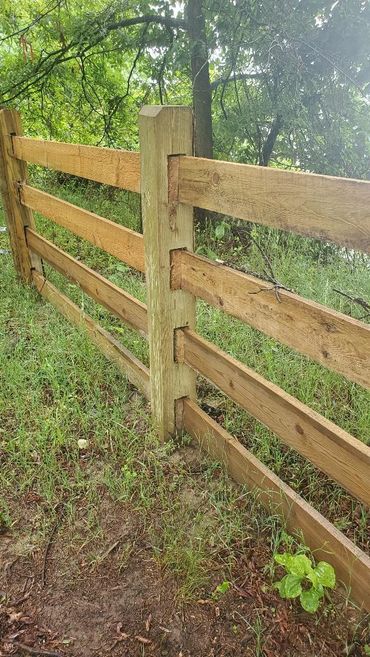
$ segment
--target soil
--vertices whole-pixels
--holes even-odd
[[[258,543],[247,553],[242,554],[235,565],[230,589],[217,599],[212,585],[201,599],[186,604],[179,599],[177,582],[168,572],[162,569],[140,518],[127,506],[102,497],[100,509],[104,539],[99,545],[98,558],[89,559],[86,547],[91,540],[87,526],[83,543],[74,540],[84,529],[77,519],[74,533],[61,514],[43,545],[32,548],[32,532],[33,520],[38,511],[38,500],[28,493],[25,509],[24,530],[0,533],[0,657],[15,655],[35,655],[75,657],[255,657],[316,657],[348,655],[359,657],[364,655],[367,627],[364,619],[337,593],[318,615],[312,616],[300,610],[297,604],[280,600],[265,573],[265,567],[270,557],[265,545]],[[215,583],[220,581],[220,573],[215,573]]]

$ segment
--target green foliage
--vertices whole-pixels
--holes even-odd
[[[225,581],[221,582],[215,589],[212,594],[212,596],[214,600],[218,600],[226,593],[230,590],[231,584],[229,581],[225,580]]]
[[[312,613],[316,612],[324,595],[325,588],[334,589],[336,582],[335,571],[331,565],[326,562],[319,562],[315,568],[313,565],[312,560],[303,554],[298,554],[292,555],[286,552],[282,554],[275,554],[274,558],[277,563],[285,568],[287,574],[278,582],[274,585],[283,599],[294,599],[299,597],[301,605],[305,611]]]
[[[0,498],[0,534],[4,531],[5,531],[9,528],[10,528],[12,522],[10,513],[9,508],[5,500]]]
[[[217,240],[222,240],[227,234],[230,230],[230,224],[225,221],[221,221],[216,225],[214,233]]]
[[[274,125],[279,125],[269,156],[271,165],[366,179],[370,166],[370,117],[368,109],[370,85],[368,43],[370,4],[360,1],[328,3],[317,0],[255,3],[250,0],[225,0],[220,11],[218,0],[203,0],[212,91],[212,109],[216,156],[256,164],[263,160]],[[104,144],[132,149],[138,146],[137,114],[142,105],[151,103],[192,104],[191,52],[184,5],[166,0],[154,4],[148,1],[56,0],[45,9],[43,0],[14,3],[2,0],[0,16],[0,56],[2,63],[0,102],[21,109],[27,134],[68,141]],[[153,15],[158,21],[134,22]]]

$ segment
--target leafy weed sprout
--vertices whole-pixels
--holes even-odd
[[[328,562],[320,561],[315,568],[311,559],[303,554],[292,555],[286,552],[282,554],[274,554],[274,560],[284,567],[287,573],[282,579],[274,584],[282,599],[294,599],[299,597],[302,608],[309,613],[315,613],[319,607],[321,599],[324,598],[325,588],[334,589],[336,582],[336,578],[334,569]]]

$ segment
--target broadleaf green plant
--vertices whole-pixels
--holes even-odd
[[[315,613],[319,606],[320,602],[324,595],[325,588],[334,589],[336,582],[336,578],[334,569],[329,563],[322,561],[314,567],[311,559],[303,554],[292,555],[288,553],[278,554],[274,554],[274,560],[285,568],[287,574],[279,581],[274,584],[282,599],[294,599],[299,597],[302,608],[309,613]]]
[[[216,600],[217,600],[229,591],[231,584],[229,581],[225,580],[216,587],[212,594],[212,597]]]

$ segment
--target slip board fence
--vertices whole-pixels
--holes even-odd
[[[370,611],[370,558],[348,539],[198,406],[196,396],[196,377],[199,373],[340,485],[363,504],[370,504],[370,448],[348,433],[197,334],[195,330],[196,298],[202,299],[360,385],[370,388],[370,326],[281,288],[277,296],[271,284],[193,253],[193,207],[198,207],[307,236],[332,241],[341,246],[370,253],[370,182],[291,172],[192,157],[193,130],[191,110],[184,107],[144,107],[140,114],[140,153],[33,139],[22,136],[18,113],[7,109],[0,112],[1,144],[1,186],[15,266],[22,281],[35,285],[39,292],[73,323],[84,327],[101,351],[126,373],[129,379],[150,401],[153,419],[161,440],[184,430],[215,458],[223,462],[234,480],[258,491],[260,501],[274,514],[278,514],[291,532],[299,532],[318,559],[329,560],[354,601]],[[34,188],[27,183],[26,162],[50,168],[141,194],[143,235]],[[147,306],[46,239],[35,230],[33,210],[88,241],[146,275]],[[150,369],[44,277],[43,260],[56,269],[129,326],[137,330],[149,340]]]

